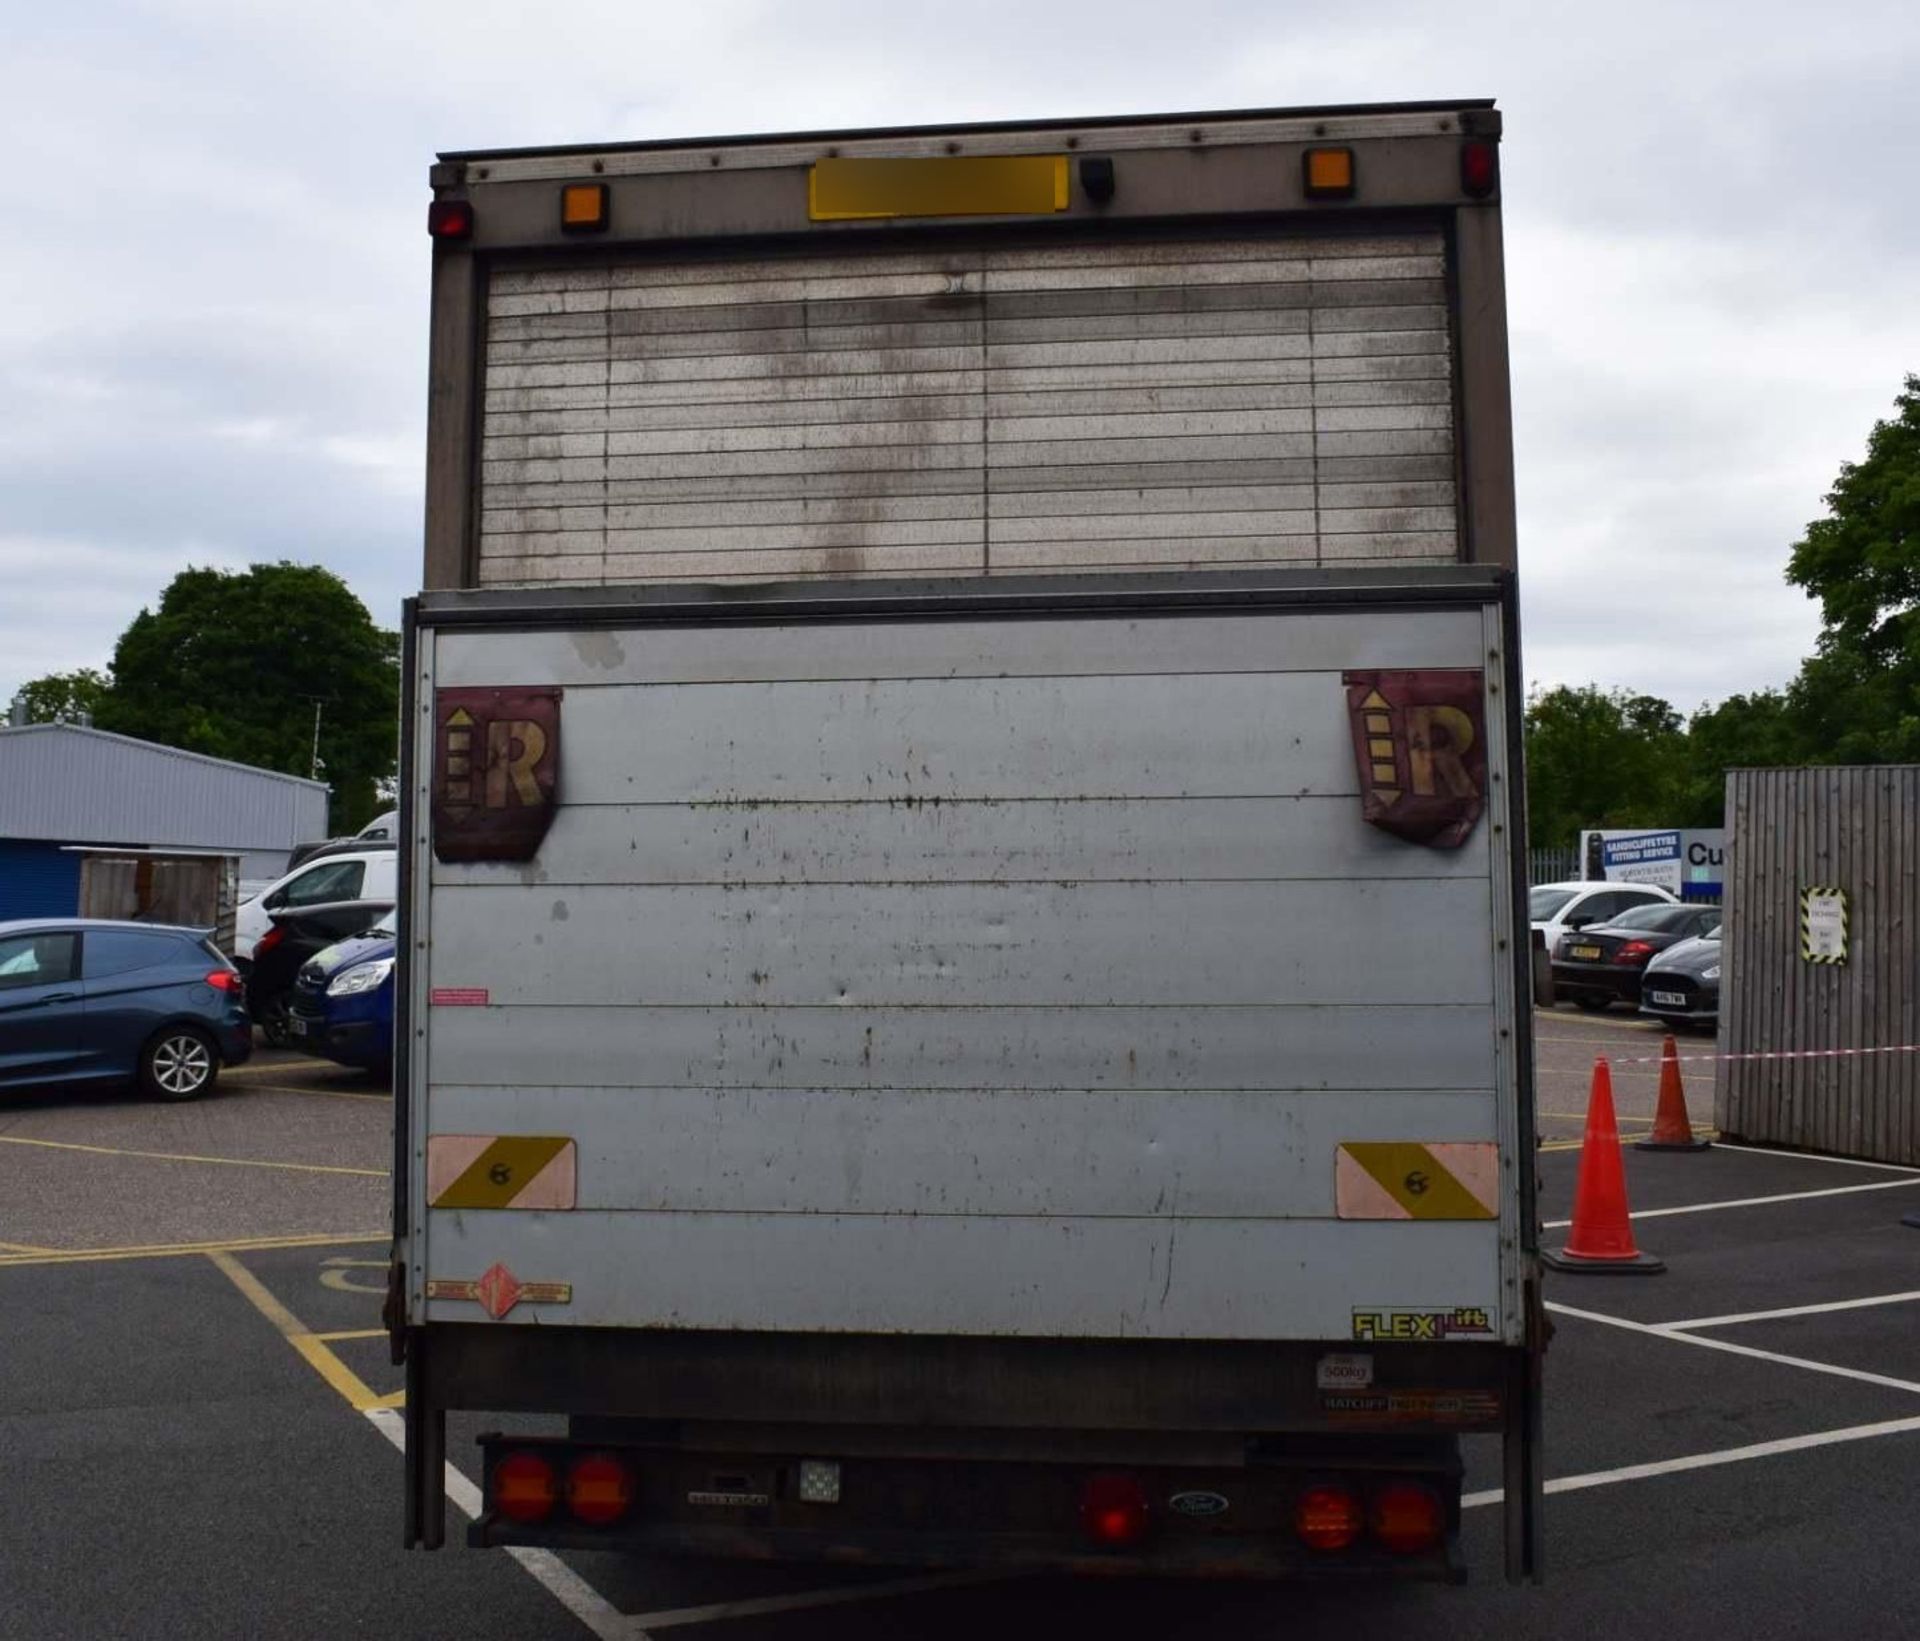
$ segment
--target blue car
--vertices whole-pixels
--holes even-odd
[[[103,920],[50,919],[0,922],[0,1088],[103,1081],[135,1081],[150,1097],[172,1101],[192,1099],[211,1090],[223,1065],[238,1065],[252,1054],[252,1029],[240,974],[202,930]]]
[[[301,966],[287,1004],[288,1045],[369,1072],[387,1073],[391,1067],[396,939],[392,912],[362,935],[325,948]]]

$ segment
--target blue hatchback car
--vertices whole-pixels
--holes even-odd
[[[98,1081],[134,1081],[153,1098],[174,1101],[195,1098],[211,1090],[222,1066],[240,1064],[252,1053],[252,1032],[240,974],[201,930],[149,924],[75,919],[0,922],[0,1088]]]
[[[286,1007],[290,1046],[369,1072],[384,1073],[390,1070],[393,1046],[394,970],[396,947],[394,914],[390,912],[364,934],[327,947],[302,965]]]

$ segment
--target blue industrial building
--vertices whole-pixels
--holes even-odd
[[[78,725],[40,724],[0,729],[0,919],[77,914],[84,849],[174,850],[237,856],[240,879],[257,881],[280,875],[294,846],[326,836],[327,788],[323,783],[220,760]]]

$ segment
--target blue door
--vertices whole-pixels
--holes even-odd
[[[93,927],[85,932],[81,961],[86,1027],[84,1034],[86,1061],[90,1073],[130,1078],[136,1075],[141,1048],[157,1028],[184,1014],[205,1014],[203,980],[216,961],[194,938],[171,930]]]
[[[70,932],[33,932],[0,937],[0,1085],[18,1085],[61,1080],[82,1070],[83,1008],[76,972],[78,936]]]

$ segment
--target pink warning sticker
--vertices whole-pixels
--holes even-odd
[[[429,997],[430,1005],[437,1007],[489,1007],[489,990],[482,987],[437,987],[430,989]]]

